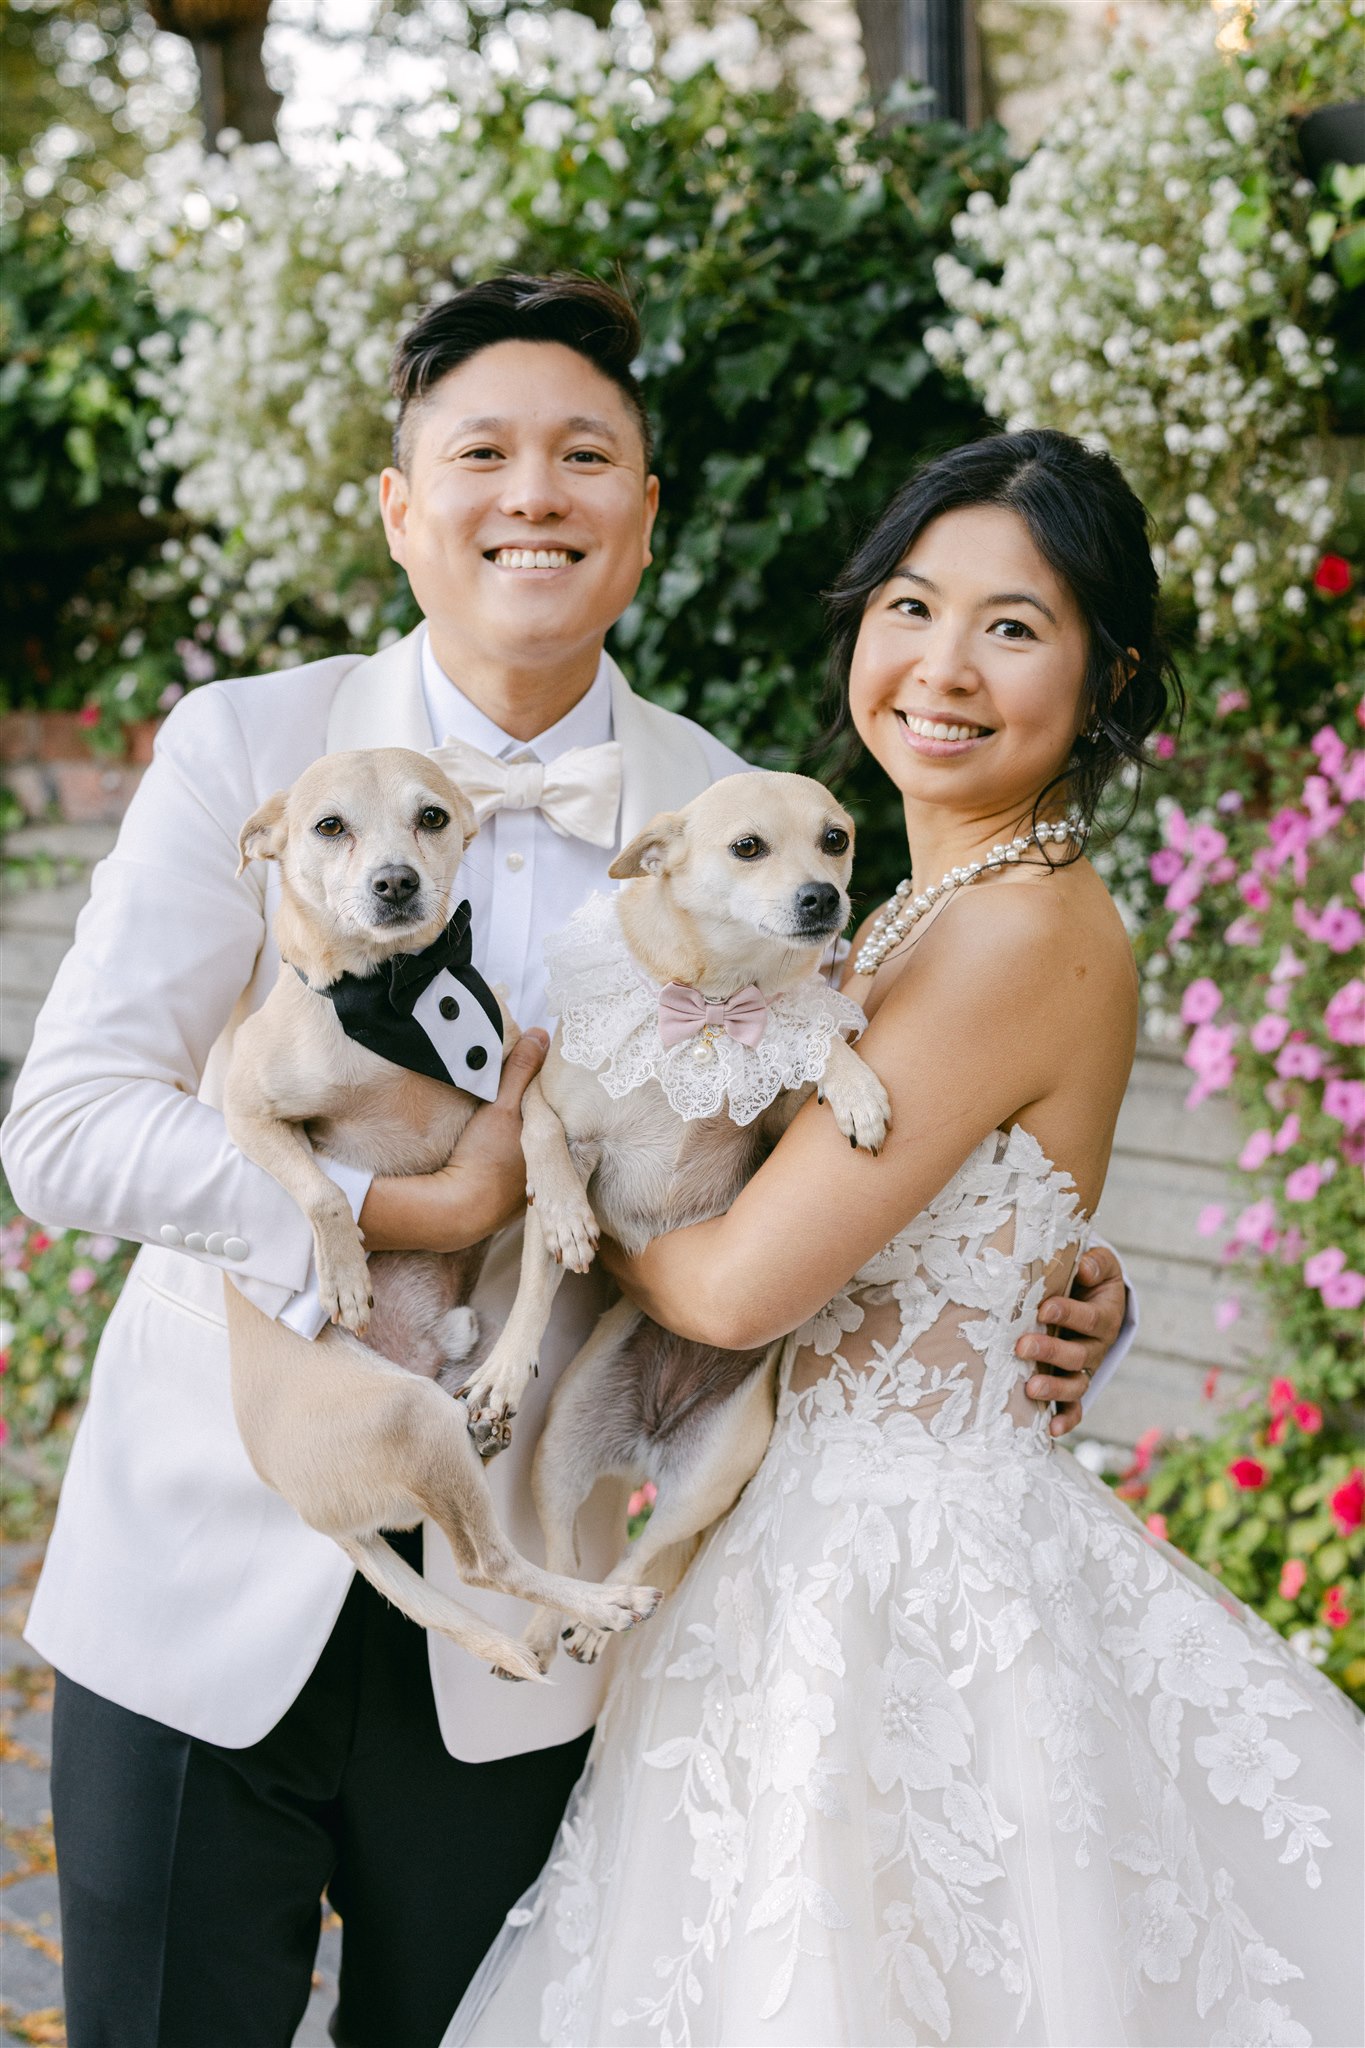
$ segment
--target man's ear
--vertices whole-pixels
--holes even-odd
[[[244,824],[239,835],[238,846],[240,858],[236,873],[240,876],[252,859],[272,860],[281,857],[286,840],[285,814],[289,791],[281,790],[271,795]]]
[[[608,869],[609,878],[620,880],[667,874],[676,865],[684,846],[686,829],[684,817],[678,813],[663,813],[657,817],[623,849]]]

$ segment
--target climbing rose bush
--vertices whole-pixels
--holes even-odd
[[[1309,225],[1320,203],[1295,154],[1292,117],[1308,102],[1365,96],[1365,0],[1292,0],[1247,19],[1203,9],[1164,11],[1157,27],[1137,21],[1120,28],[1101,71],[1015,178],[1004,200],[974,194],[955,226],[961,252],[939,259],[937,281],[958,318],[925,337],[939,362],[962,368],[990,411],[1013,427],[1052,424],[1111,450],[1167,537],[1167,590],[1193,604],[1202,637],[1248,637],[1277,612],[1302,613],[1311,570],[1338,519],[1344,483],[1308,440],[1330,423],[1329,383],[1339,364],[1330,327],[1342,286]]]

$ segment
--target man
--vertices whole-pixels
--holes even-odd
[[[231,1419],[222,1276],[311,1336],[309,1227],[279,1187],[229,1145],[217,1106],[233,1028],[275,981],[273,869],[236,874],[236,832],[254,806],[324,752],[374,745],[434,746],[488,818],[460,873],[473,907],[474,959],[526,1025],[543,1020],[542,941],[605,876],[616,849],[654,815],[744,765],[696,726],[635,698],[602,644],[647,566],[657,498],[647,417],[630,368],[640,343],[632,310],[612,291],[584,280],[506,277],[467,289],[427,314],[400,345],[393,372],[400,418],[380,497],[391,550],[407,570],[426,624],[397,647],[195,692],[173,712],[43,1011],[7,1131],[6,1162],[18,1201],[35,1217],[138,1239],[145,1247],[108,1326],[28,1630],[58,1670],[53,1776],[71,2048],[286,2048],[307,2000],[323,1887],[344,1919],[341,1996],[332,2034],[344,2048],[423,2048],[436,2041],[486,1943],[542,1862],[585,1752],[602,1679],[561,1659],[553,1687],[510,1687],[393,1612],[252,1472]],[[478,1112],[447,1170],[400,1182],[341,1173],[370,1248],[456,1248],[510,1222],[522,1204],[518,1101],[547,1041],[533,1031],[509,1058],[496,1102]],[[511,1451],[489,1469],[496,1502],[515,1542],[541,1556],[526,1476],[547,1398],[602,1300],[592,1279],[567,1286]],[[1093,1371],[1119,1328],[1124,1288],[1110,1253],[1066,1321],[1090,1339],[1034,1338],[1039,1361]],[[515,1288],[517,1232],[502,1232],[475,1300],[496,1319]],[[525,1624],[518,1603],[460,1590],[514,1630]],[[456,1582],[446,1545],[434,1535],[425,1569],[450,1590]],[[1039,1377],[1033,1392],[1077,1404],[1078,1378]]]

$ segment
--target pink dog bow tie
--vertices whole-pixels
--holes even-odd
[[[764,1035],[769,1013],[768,1006],[757,985],[750,984],[722,1002],[710,1002],[693,986],[673,982],[661,989],[658,1005],[659,1032],[665,1050],[706,1030],[721,1032],[748,1046],[756,1046]]]

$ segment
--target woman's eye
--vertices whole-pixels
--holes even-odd
[[[847,853],[850,843],[849,834],[841,828],[828,828],[823,836],[823,849],[826,854],[837,856]]]
[[[1013,640],[1034,639],[1037,637],[1025,622],[1014,619],[997,620],[990,630],[999,637]]]
[[[766,844],[755,835],[745,835],[732,842],[729,850],[735,857],[743,861],[752,861],[763,857],[768,851]]]
[[[928,617],[928,611],[923,601],[916,598],[902,597],[893,602],[891,609],[907,617]]]
[[[435,806],[426,806],[419,814],[418,824],[423,830],[439,831],[450,823],[449,814],[442,808]]]
[[[333,816],[328,816],[317,822],[314,829],[317,834],[325,838],[334,839],[342,835],[345,829],[343,821],[339,817]]]

